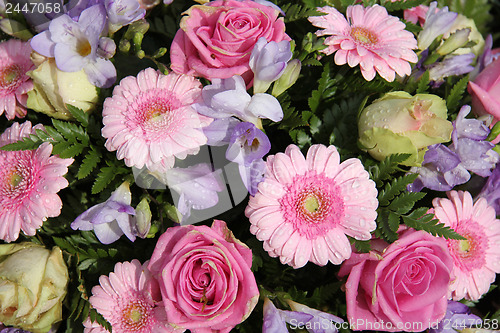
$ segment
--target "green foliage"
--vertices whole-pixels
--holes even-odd
[[[398,11],[407,9],[415,7],[422,4],[426,2],[428,0],[407,0],[403,1],[397,1],[393,2],[389,1],[382,2],[382,4],[389,12],[394,11]]]
[[[96,194],[104,190],[113,180],[117,175],[122,174],[128,174],[129,170],[118,165],[115,160],[111,161],[107,161],[106,163],[108,166],[101,168],[96,178],[92,187],[92,194]]]
[[[281,8],[285,13],[284,19],[286,23],[297,21],[302,19],[306,19],[311,16],[320,16],[325,14],[318,12],[313,6],[313,8],[300,4],[285,3]]]
[[[311,132],[315,141],[327,144],[334,144],[339,150],[345,159],[348,155],[353,155],[357,148],[357,115],[360,108],[363,104],[363,95],[357,95],[349,98],[340,100],[324,111],[320,118],[316,119],[311,119]]]
[[[89,114],[78,108],[69,104],[66,104],[68,110],[75,119],[84,127],[88,127],[89,123]]]
[[[326,101],[334,96],[337,89],[336,85],[335,87],[336,80],[331,78],[330,68],[330,64],[331,63],[327,62],[324,67],[321,77],[318,83],[318,88],[312,92],[311,96],[308,100],[308,104],[311,111],[315,114],[322,101]]]
[[[101,159],[101,155],[99,151],[98,151],[93,147],[91,146],[89,151],[88,153],[83,160],[78,170],[77,177],[78,179],[82,179],[88,176],[96,167]]]
[[[469,80],[469,75],[465,76],[461,79],[455,84],[446,98],[446,102],[448,110],[449,113],[453,113],[458,107],[461,103],[460,102],[462,99],[467,87]]]
[[[428,208],[422,207],[417,209],[416,209],[410,214],[402,217],[404,223],[409,227],[413,228],[417,230],[423,230],[435,236],[443,237],[447,239],[465,240],[465,238],[460,235],[452,229],[442,223],[437,223],[440,221],[434,218],[434,214],[427,214]]]
[[[391,181],[386,183],[384,189],[379,192],[378,197],[379,202],[381,206],[388,206],[394,198],[396,198],[401,192],[406,191],[407,186],[415,181],[418,175],[419,174],[409,174],[393,178]]]
[[[405,30],[409,31],[415,34],[416,36],[422,29],[422,27],[418,25],[408,21],[404,20],[402,20],[405,25],[406,25]]]
[[[393,174],[402,170],[399,165],[407,159],[407,158],[412,155],[408,154],[394,154],[387,157],[377,165],[371,166],[369,168],[370,178],[375,181],[378,187],[380,187],[383,185],[383,181],[391,178]]]
[[[418,80],[418,85],[416,93],[418,94],[425,93],[428,91],[430,82],[430,76],[429,71],[426,71],[421,77],[419,81]]]

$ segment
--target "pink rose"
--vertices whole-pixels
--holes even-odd
[[[474,82],[469,82],[468,90],[472,97],[472,110],[478,115],[482,115],[489,114],[493,116],[495,122],[500,120],[500,57],[485,67],[483,71],[475,78]]]
[[[252,1],[218,0],[202,5],[194,5],[184,13],[188,15],[183,17],[180,23],[180,27],[175,36],[171,46],[170,54],[172,70],[178,73],[204,77],[211,80],[215,78],[224,79],[229,78],[236,74],[243,76],[248,86],[254,76],[249,67],[249,59],[254,46],[260,37],[265,37],[268,42],[273,41],[278,42],[291,39],[285,34],[285,25],[283,19],[278,17],[279,10]]]
[[[148,268],[159,282],[167,320],[176,332],[182,332],[188,329],[194,333],[227,332],[247,318],[257,303],[259,294],[254,275],[251,270],[252,258],[252,252],[247,246],[235,238],[224,221],[214,220],[212,227],[189,225],[169,228],[159,239],[152,256]]]
[[[339,273],[340,277],[349,275],[345,286],[346,292],[347,314],[349,322],[358,330],[402,331],[423,331],[441,320],[446,313],[448,286],[452,277],[453,262],[444,239],[434,237],[426,232],[409,229],[400,232],[399,240],[390,245],[381,240],[373,240],[371,253],[353,254],[342,266]]]

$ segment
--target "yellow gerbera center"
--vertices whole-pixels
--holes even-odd
[[[353,27],[351,30],[351,34],[352,38],[359,42],[363,44],[376,44],[378,41],[377,35],[371,31],[363,27]]]

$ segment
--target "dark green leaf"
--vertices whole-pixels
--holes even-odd
[[[80,179],[87,177],[98,164],[101,158],[101,157],[100,153],[93,148],[91,148],[83,160],[81,165],[80,166],[77,174],[77,178]]]
[[[71,114],[78,122],[82,124],[83,127],[87,127],[89,123],[89,114],[80,109],[76,107],[69,104],[66,104],[68,110]]]
[[[461,104],[460,102],[466,90],[469,80],[469,75],[465,76],[456,83],[451,90],[446,99],[446,102],[449,113],[452,112],[457,109],[457,107]]]

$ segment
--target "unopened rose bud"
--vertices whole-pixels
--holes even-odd
[[[293,59],[289,61],[285,70],[281,77],[275,82],[273,87],[272,94],[274,96],[278,96],[280,95],[294,84],[297,80],[300,74],[301,68],[301,62],[297,59]]]

